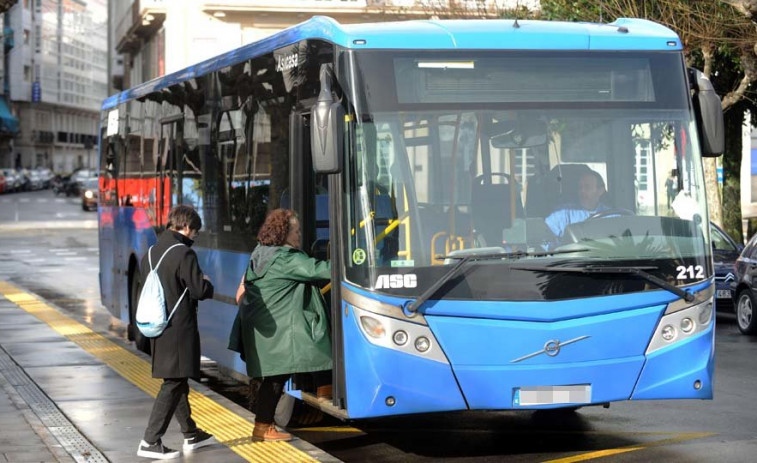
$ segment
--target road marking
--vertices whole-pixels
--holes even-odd
[[[48,199],[42,198],[38,198],[37,201],[37,203],[47,203],[48,201]]]
[[[73,256],[77,254],[76,252],[58,252],[54,254],[59,257],[68,256]]]
[[[44,268],[37,270],[44,273],[57,273],[61,271],[62,269],[58,267],[53,267],[55,268]]]
[[[64,257],[64,260],[69,261],[74,261],[85,260],[88,258],[86,257],[83,256],[79,257]]]
[[[60,198],[56,198],[55,201],[57,203],[64,203],[67,201],[65,200]]]
[[[95,247],[89,247],[91,248],[86,248],[87,252],[88,251],[94,252],[99,251],[99,248]]]
[[[13,254],[28,254],[32,252],[31,250],[11,250],[10,253]]]
[[[151,363],[139,357],[75,320],[64,315],[32,294],[24,291],[4,281],[0,281],[0,294],[26,311],[46,323],[56,331],[78,345],[87,352],[100,359],[112,369],[154,398],[157,394],[163,382],[151,377]],[[217,440],[248,461],[265,462],[291,461],[296,462],[312,462],[317,461],[303,451],[286,442],[251,442],[249,437],[253,428],[252,423],[209,398],[199,391],[190,388],[189,398],[191,405],[193,418],[201,428],[213,434]]]
[[[21,198],[17,201],[24,203],[25,203],[32,201],[28,198]]]
[[[641,444],[634,444],[622,447],[585,453],[559,459],[549,460],[543,463],[570,463],[586,461],[641,450],[683,442],[696,439],[700,439],[716,435],[716,433],[700,432],[692,432],[688,433],[668,433],[668,435],[673,434],[673,437],[668,438]]]
[[[53,252],[66,252],[70,251],[70,248],[57,248],[55,249],[51,249],[48,251]]]
[[[98,267],[89,267],[85,270],[90,271],[95,271],[99,272],[100,268]]]
[[[23,261],[26,263],[39,263],[44,262],[48,259],[42,258],[37,258],[33,259],[27,259]]]

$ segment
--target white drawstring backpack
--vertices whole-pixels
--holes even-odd
[[[150,252],[154,246],[151,246],[148,250],[148,262],[150,267],[150,271],[145,280],[137,306],[136,317],[136,323],[139,330],[144,336],[151,338],[161,335],[170,320],[187,292],[186,288],[176,303],[168,317],[166,317],[166,305],[163,288],[158,276],[157,270],[166,254],[172,249],[178,246],[183,246],[180,242],[166,249],[155,267],[153,269]]]

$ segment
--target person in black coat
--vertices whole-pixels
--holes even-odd
[[[188,378],[200,377],[200,339],[197,320],[198,301],[213,297],[213,285],[200,269],[197,257],[191,246],[202,225],[201,218],[195,210],[189,206],[179,205],[169,211],[167,228],[160,236],[156,245],[151,247],[141,261],[140,274],[147,276],[163,257],[157,270],[165,298],[167,315],[171,312],[181,297],[179,305],[163,332],[158,336],[150,339],[152,351],[152,377],[163,379],[163,383],[155,400],[144,437],[138,449],[138,456],[161,459],[176,458],[180,453],[162,445],[161,438],[165,433],[172,416],[176,417],[184,437],[183,450],[190,450],[214,443],[213,436],[198,428],[192,419],[188,397],[189,391]]]

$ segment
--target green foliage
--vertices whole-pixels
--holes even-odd
[[[541,13],[542,19],[552,20],[573,21],[599,22],[600,16],[600,3],[595,0],[541,0]]]

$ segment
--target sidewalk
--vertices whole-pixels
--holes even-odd
[[[27,404],[19,395],[1,372],[0,375],[0,462],[70,462],[74,461],[62,447],[50,434]]]
[[[0,280],[0,426],[0,463],[49,461],[74,462],[130,462],[148,461],[135,455],[160,382],[151,378],[149,359],[125,348],[116,340],[109,339],[61,313],[57,308],[20,288]],[[214,434],[220,443],[190,452],[174,461],[209,462],[261,461],[338,461],[329,455],[298,438],[290,443],[252,443],[249,438],[254,417],[249,411],[229,401],[198,383],[190,381],[190,402],[195,420],[200,427]],[[163,441],[170,448],[182,449],[182,434],[173,421]]]
[[[16,365],[0,346],[0,462],[58,462],[67,463],[77,461],[107,461],[103,458],[98,458],[90,452],[88,456],[93,458],[84,460],[85,456],[71,447],[72,452],[81,458],[74,459],[40,418],[55,418],[60,425],[66,419],[62,415],[54,416],[50,413],[54,407],[25,374],[21,368]],[[58,431],[66,431],[68,435],[79,434],[68,422],[65,430],[60,426],[56,426]],[[23,396],[23,391],[29,395],[43,398],[30,404]],[[0,317],[2,317],[2,305],[0,305]],[[44,408],[48,411],[45,417]],[[88,444],[83,441],[84,447]]]

